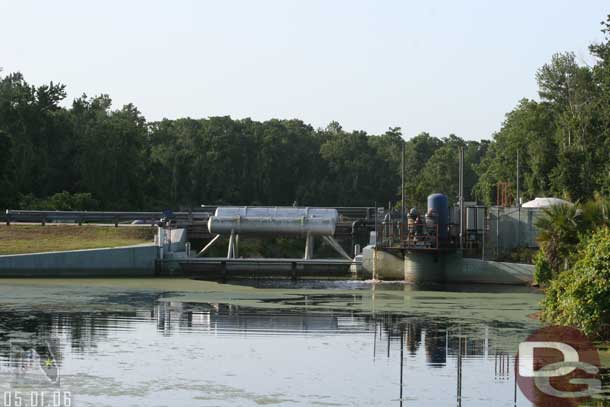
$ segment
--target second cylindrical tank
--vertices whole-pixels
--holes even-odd
[[[432,211],[436,213],[438,225],[439,225],[439,239],[446,240],[448,236],[448,232],[447,228],[449,223],[449,214],[448,199],[446,195],[441,193],[436,193],[429,195],[427,199],[428,213]]]

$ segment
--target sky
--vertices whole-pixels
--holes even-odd
[[[298,118],[318,128],[336,120],[346,129],[379,134],[391,127],[401,127],[406,139],[424,131],[441,138],[453,133],[468,140],[489,139],[501,126],[505,116],[521,98],[537,98],[535,71],[558,52],[573,51],[581,63],[595,63],[588,53],[588,44],[603,40],[600,23],[610,12],[608,0],[488,1],[293,0],[131,1],[0,0],[0,65],[4,73],[21,71],[29,83],[39,85],[53,81],[67,85],[67,104],[84,93],[88,95],[110,94],[116,108],[132,102],[150,122],[165,118],[225,116],[258,120]]]

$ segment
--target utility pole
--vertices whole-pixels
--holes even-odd
[[[462,145],[459,148],[459,211],[460,219],[459,224],[460,228],[459,232],[460,248],[461,250],[463,247],[464,225],[464,150]]]
[[[516,159],[516,194],[518,214],[517,235],[517,247],[521,246],[520,238],[521,220],[521,213],[520,190],[520,163],[519,150],[517,150]]]
[[[402,143],[401,156],[401,222],[404,226],[406,219],[406,212],[405,177],[405,142],[403,139]]]
[[[517,206],[520,210],[521,205],[520,202],[520,166],[519,162],[520,162],[519,152],[517,149],[516,160],[516,194]]]

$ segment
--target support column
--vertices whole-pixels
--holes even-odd
[[[165,233],[164,227],[158,226],[157,233],[157,242],[159,249],[159,260],[163,260],[164,256]]]
[[[310,234],[312,233],[308,232],[306,238],[306,243],[305,250],[304,259],[310,259],[313,257],[314,241],[314,237]]]
[[[231,231],[228,247],[228,249],[227,258],[230,259],[235,257],[234,254],[235,254],[234,249],[235,236],[234,231]]]

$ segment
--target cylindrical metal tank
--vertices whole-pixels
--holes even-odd
[[[447,229],[449,221],[449,214],[448,199],[446,195],[440,193],[436,193],[428,196],[427,201],[428,209],[428,213],[435,211],[438,217],[437,220],[439,227],[439,240],[446,240],[448,236],[448,232]]]
[[[208,223],[208,228],[211,234],[229,234],[233,232],[237,234],[264,234],[287,235],[299,235],[304,236],[308,233],[317,236],[330,236],[334,234],[336,223],[333,219],[325,218],[285,217],[281,218],[259,217],[222,216],[214,216],[209,218]]]
[[[334,209],[319,208],[269,207],[221,207],[216,210],[215,216],[211,216],[208,221],[208,230],[213,234],[229,234],[233,232],[237,234],[256,234],[261,235],[266,234],[296,236],[306,236],[308,233],[315,236],[333,236],[338,218],[338,212]]]
[[[298,207],[251,207],[246,206],[242,207],[218,207],[215,212],[215,216],[224,217],[238,216],[247,217],[261,217],[284,218],[294,218],[298,217],[315,218],[325,218],[338,220],[339,216],[338,211],[332,208],[320,208]]]

